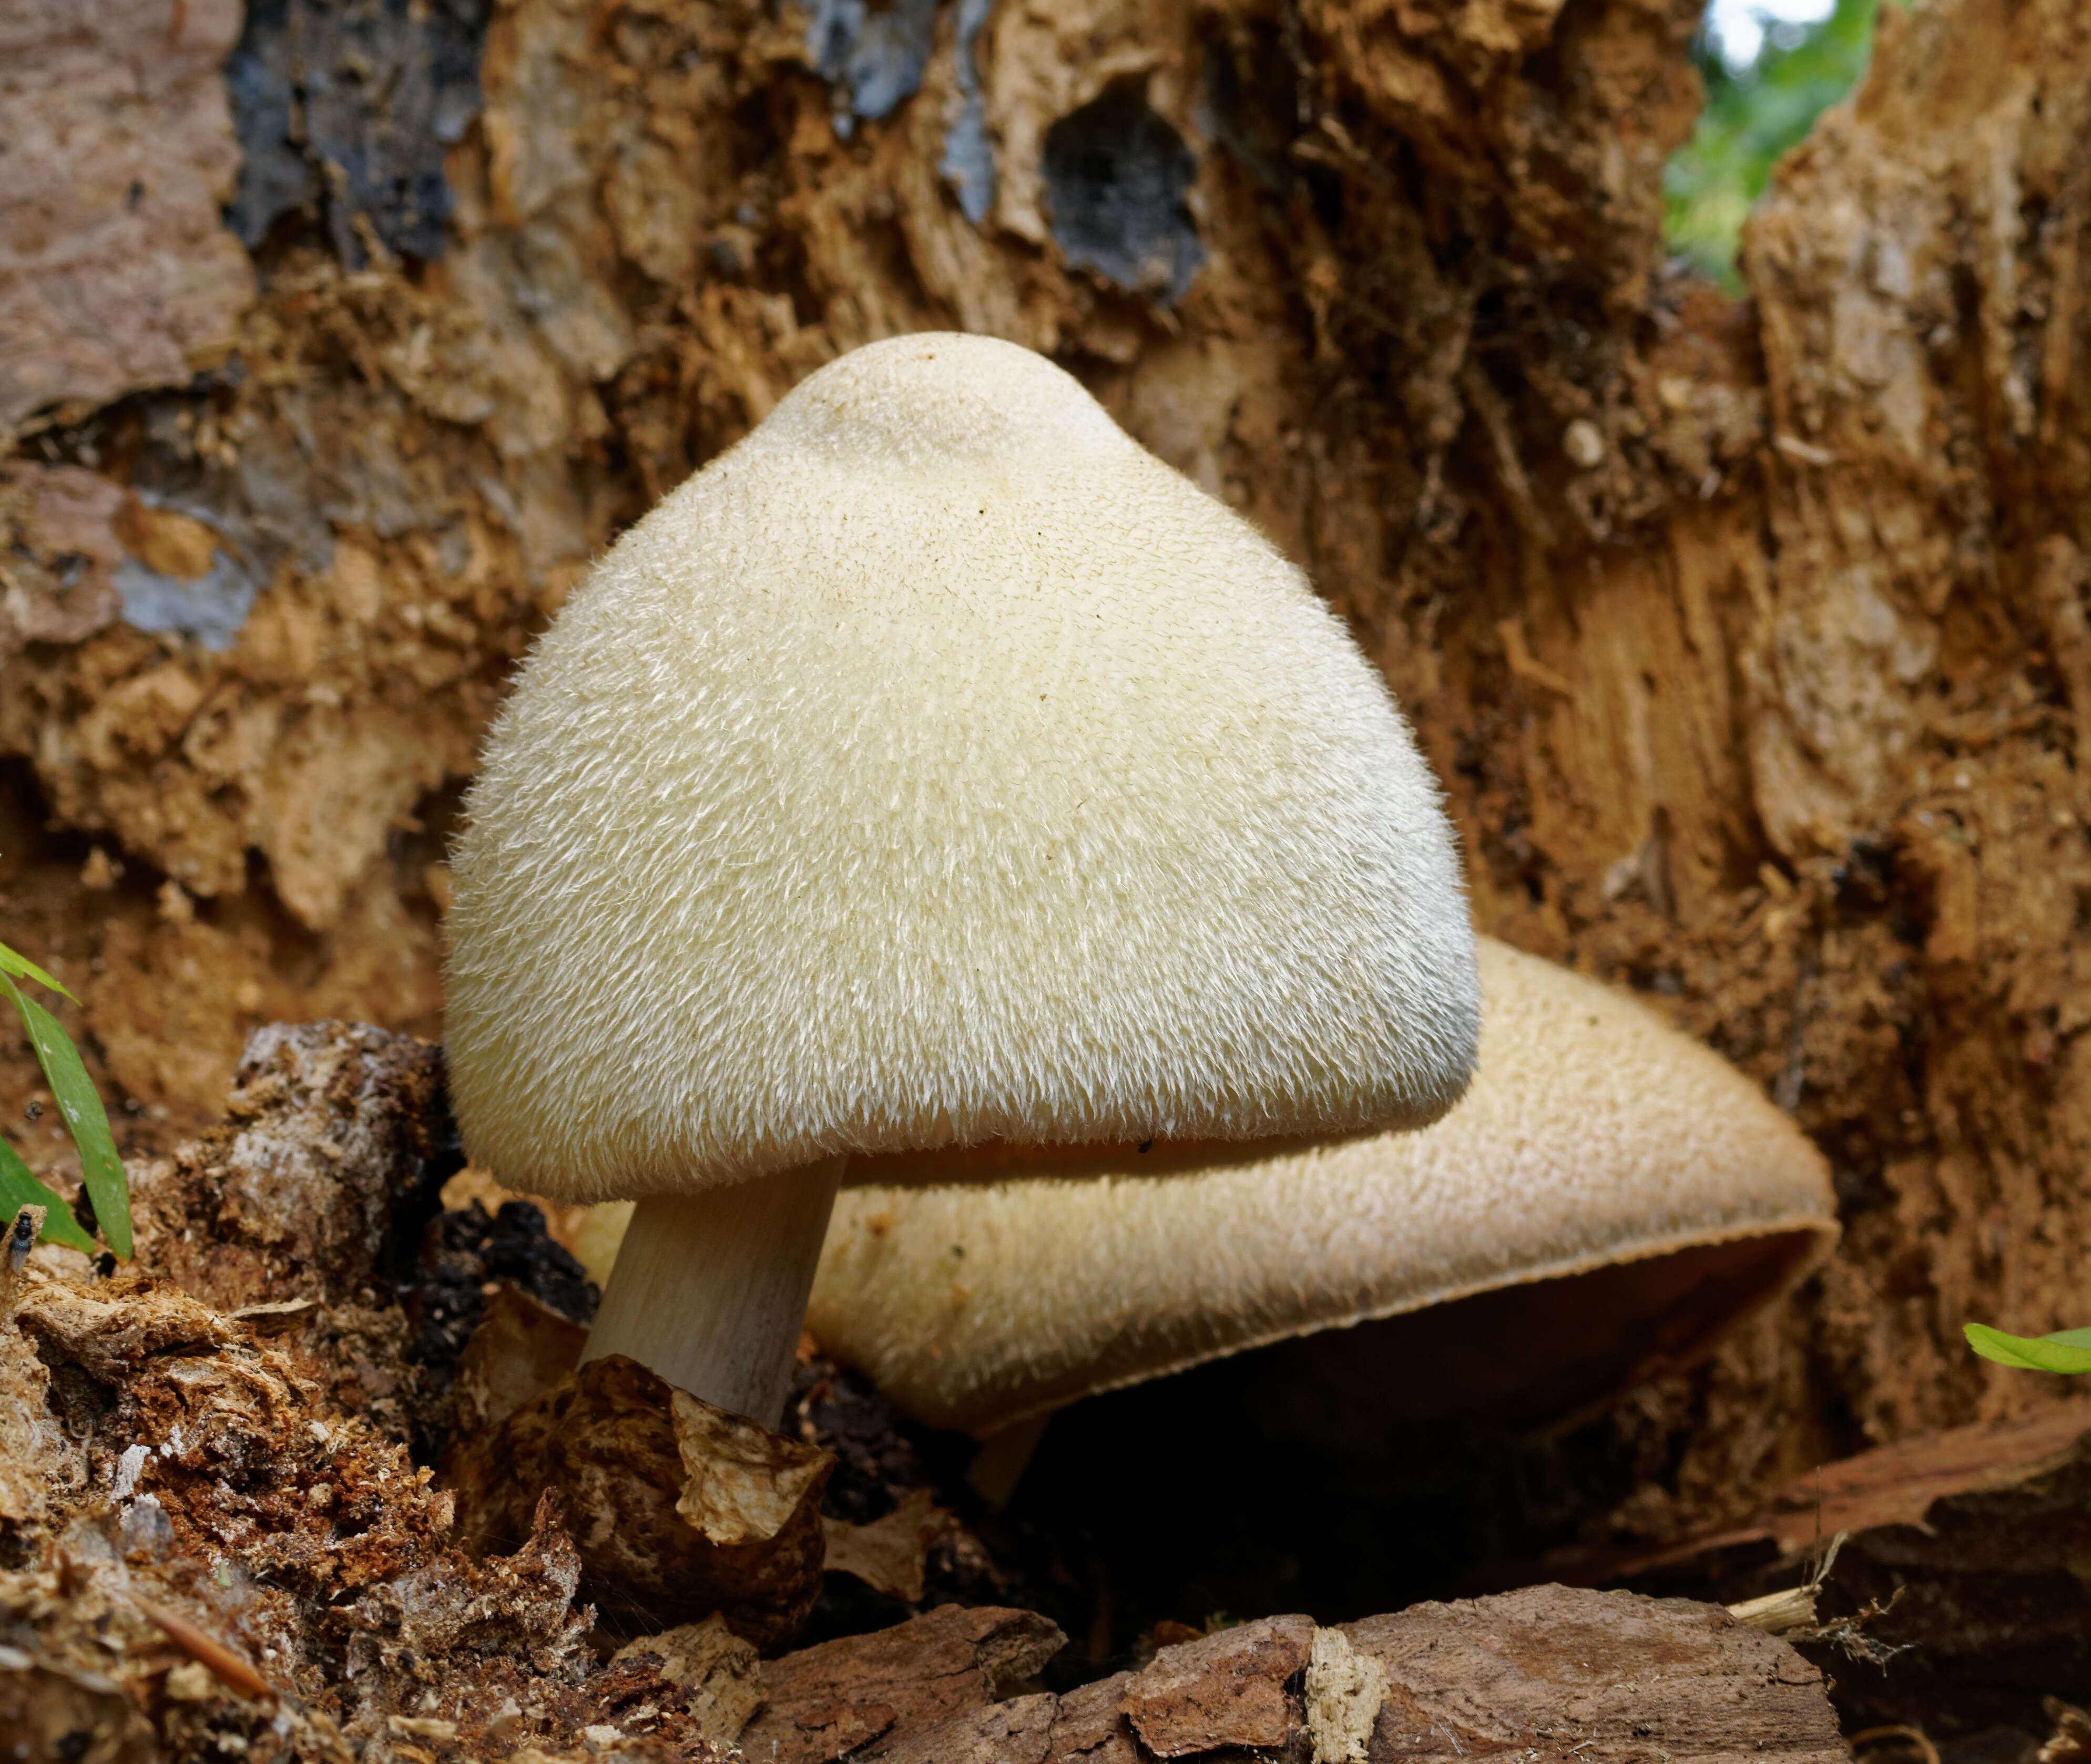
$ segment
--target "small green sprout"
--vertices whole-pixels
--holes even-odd
[[[1964,1332],[1971,1346],[1982,1357],[2011,1367],[2064,1374],[2091,1373],[2091,1328],[2072,1329],[2033,1338],[2014,1336],[1981,1323],[1964,1324]]]
[[[66,987],[45,970],[0,943],[0,985],[21,1018],[57,1105],[80,1155],[84,1186],[106,1242],[119,1259],[131,1258],[132,1237],[127,1180],[103,1106],[73,1043],[50,1011],[24,992],[18,982],[30,982],[77,1002]],[[44,1236],[92,1255],[97,1246],[63,1201],[36,1177],[4,1139],[0,1139],[0,1213],[11,1219],[26,1204],[47,1208]]]

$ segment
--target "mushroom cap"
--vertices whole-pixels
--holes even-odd
[[[932,333],[868,346],[817,372],[743,441],[679,488],[612,548],[536,648],[491,732],[455,854],[446,1030],[454,1099],[471,1153],[509,1185],[575,1200],[684,1191],[791,1169],[828,1156],[984,1144],[1252,1138],[1430,1121],[1456,1099],[1472,1068],[1477,1005],[1461,880],[1438,790],[1381,678],[1298,570],[1250,525],[1136,445],[1072,378],[1027,350],[984,338]]]
[[[1068,1400],[1285,1339],[1493,1294],[1464,1340],[1439,1330],[1425,1362],[1451,1339],[1459,1371],[1498,1396],[1522,1380],[1550,1378],[1576,1405],[1701,1353],[1720,1329],[1783,1290],[1830,1249],[1838,1234],[1827,1167],[1809,1140],[1743,1074],[1632,1000],[1485,937],[1477,947],[1484,1003],[1479,1069],[1463,1101],[1432,1128],[1269,1148],[1182,1147],[1009,1155],[1006,1179],[994,1185],[925,1184],[906,1157],[855,1164],[833,1215],[806,1321],[825,1349],[868,1374],[894,1401],[931,1424],[985,1433]],[[1403,1354],[1377,1361],[1389,1384],[1433,1375]],[[1567,1375],[1584,1359],[1602,1373],[1597,1384]],[[1483,1364],[1499,1349],[1520,1364]],[[1593,1277],[1571,1297],[1569,1276]]]

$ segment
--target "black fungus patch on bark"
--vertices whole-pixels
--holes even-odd
[[[873,120],[888,115],[920,88],[933,48],[937,0],[896,0],[876,10],[864,0],[816,0],[806,41],[808,58],[835,88],[839,102],[836,117],[837,133],[847,139],[854,118]]]
[[[233,119],[245,157],[227,223],[249,248],[258,247],[284,216],[300,213],[322,228],[343,262],[360,268],[375,248],[423,261],[441,256],[452,200],[444,177],[444,157],[469,127],[481,105],[479,70],[488,17],[487,0],[251,0],[241,40],[226,67]]]
[[[1173,303],[1185,293],[1205,256],[1185,197],[1197,173],[1196,158],[1181,135],[1132,87],[1117,86],[1054,123],[1044,136],[1042,167],[1050,204],[1053,235],[1070,266],[1092,269],[1121,287]]]
[[[955,22],[955,77],[959,102],[946,131],[939,170],[954,191],[968,220],[977,227],[984,223],[994,200],[998,179],[993,144],[987,128],[985,88],[976,58],[976,43],[989,16],[994,0],[959,0]]]

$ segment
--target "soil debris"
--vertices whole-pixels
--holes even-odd
[[[583,1365],[486,1432],[463,1436],[443,1465],[444,1480],[460,1497],[461,1537],[481,1555],[509,1548],[524,1531],[541,1491],[558,1490],[576,1516],[584,1587],[612,1631],[640,1634],[722,1614],[733,1631],[770,1650],[796,1634],[820,1592],[823,1545],[819,1496],[834,1463],[828,1453],[701,1402],[621,1355]]]
[[[192,1294],[226,1310],[297,1298],[369,1304],[412,1268],[443,1184],[463,1161],[449,1115],[440,1052],[420,1042],[365,1026],[321,1022],[257,1029],[236,1069],[225,1122],[167,1158],[153,1160],[132,1174],[132,1203],[140,1262],[164,1273]]]
[[[821,1515],[835,1458],[818,1445],[720,1413],[619,1357],[567,1370],[580,1327],[513,1284],[497,1282],[451,1397],[485,1422],[462,1430],[442,1487],[365,1401],[343,1398],[373,1339],[340,1319],[390,1318],[391,1366],[408,1354],[400,1282],[338,1297],[342,1279],[373,1277],[395,1228],[363,1204],[389,1172],[397,1207],[418,1208],[442,1163],[426,1155],[430,1051],[340,1025],[259,1037],[231,1122],[163,1162],[147,1249],[239,1295],[279,1241],[231,1197],[293,1195],[327,1164],[343,1191],[337,1211],[304,1222],[320,1256],[304,1295],[222,1309],[153,1271],[69,1279],[31,1259],[14,1286],[0,1340],[0,1425],[7,1430],[0,1531],[0,1708],[65,1758],[426,1764],[447,1759],[699,1764],[736,1743],[748,1758],[1091,1758],[1416,1756],[1426,1731],[1470,1741],[1546,1702],[1568,1758],[1606,1745],[1615,1706],[1656,1710],[1673,1756],[1692,1757],[1697,1700],[1718,1699],[1730,1726],[1774,1758],[1812,1758],[1809,1723],[1834,1735],[1818,1675],[1778,1644],[1707,1607],[1554,1590],[1322,1631],[1303,1616],[1269,1617],[1162,1646],[1145,1667],[1055,1693],[1039,1688],[1066,1639],[1046,1616],[1001,1607],[944,1605],[886,1630],[841,1637],[765,1661],[813,1609],[828,1531],[877,1554],[890,1591],[921,1598],[933,1535],[948,1525],[876,1396],[817,1361],[801,1369],[795,1419],[846,1422],[860,1523]],[[1631,1660],[1671,1687],[1618,1688]],[[215,1231],[239,1254],[213,1258],[196,1237]],[[460,1210],[475,1232],[498,1220],[474,1202]]]
[[[83,1669],[115,1680],[172,1756],[201,1755],[234,1734],[261,1758],[338,1758],[404,1721],[446,1723],[470,1743],[514,1700],[555,1743],[573,1740],[634,1687],[606,1680],[593,1688],[588,1613],[574,1598],[581,1570],[553,1499],[541,1500],[514,1552],[476,1563],[451,1542],[455,1499],[361,1414],[341,1413],[300,1354],[150,1275],[131,1274],[84,1287],[30,1268],[4,1337],[32,1351],[4,1365],[11,1410],[50,1413],[58,1426],[37,1429],[19,1465],[43,1481],[41,1509],[10,1521],[0,1591],[0,1639],[31,1662],[44,1696],[56,1670],[75,1702]],[[678,1692],[657,1686],[655,1707],[696,1733]],[[88,1731],[117,1735],[104,1710]]]

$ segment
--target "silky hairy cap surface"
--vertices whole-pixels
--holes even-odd
[[[791,1168],[830,1155],[972,1145],[1262,1136],[1430,1121],[1459,1095],[1472,1065],[1477,1005],[1462,881],[1437,789],[1381,678],[1297,569],[1248,524],[1133,443],[1072,378],[1031,352],[985,338],[929,334],[869,346],[811,376],[746,440],[684,484],[623,538],[563,608],[493,727],[455,857],[446,1041],[457,1110],[472,1155],[515,1186],[578,1199],[684,1190]]]
[[[1083,1396],[1283,1339],[1507,1288],[1748,1239],[1797,1240],[1734,1308],[1759,1304],[1825,1254],[1838,1233],[1827,1168],[1811,1142],[1743,1074],[1624,996],[1485,938],[1478,948],[1484,1004],[1479,1069],[1461,1103],[1425,1131],[1356,1137],[1270,1154],[1218,1147],[1034,1156],[1026,1173],[991,1185],[918,1185],[905,1158],[858,1167],[836,1203],[806,1320],[825,1349],[870,1375],[884,1393],[929,1423],[984,1432]],[[1548,1344],[1527,1340],[1522,1351],[1543,1358]]]

